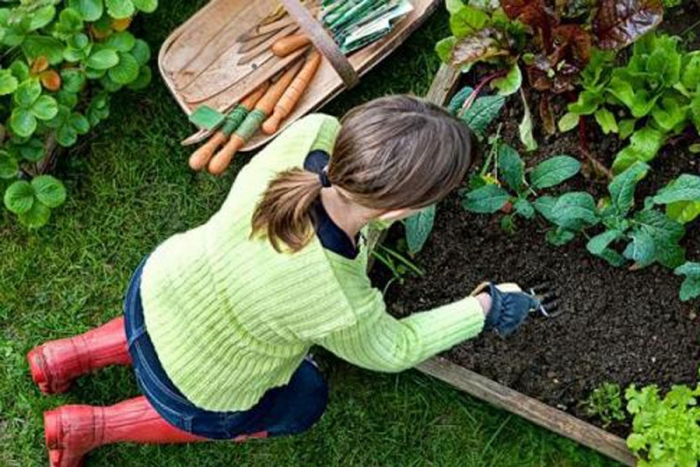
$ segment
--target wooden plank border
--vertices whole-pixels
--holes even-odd
[[[441,357],[436,357],[416,366],[417,370],[449,384],[471,395],[524,418],[537,425],[578,442],[628,466],[636,466],[636,460],[633,454],[628,450],[625,440],[571,415],[518,392]],[[462,72],[452,67],[443,64],[436,74],[426,98],[439,105],[445,105],[454,93],[458,84]],[[370,246],[379,243],[383,238],[382,233],[375,233],[375,237],[371,239]]]

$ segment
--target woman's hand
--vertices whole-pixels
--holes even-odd
[[[500,335],[504,337],[511,334],[524,323],[530,311],[535,309],[540,306],[539,300],[533,296],[524,292],[515,284],[502,284],[496,285],[490,282],[488,293],[483,293],[476,297],[481,302],[486,314],[485,330],[493,329]],[[485,298],[480,298],[484,295],[487,295],[490,302]]]

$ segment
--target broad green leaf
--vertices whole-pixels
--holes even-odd
[[[144,89],[149,86],[152,80],[152,72],[149,66],[145,65],[140,67],[138,78],[127,85],[129,89],[136,90],[140,90]]]
[[[449,13],[453,14],[457,12],[466,5],[464,3],[462,0],[445,0],[445,6]]]
[[[595,118],[597,122],[600,126],[605,135],[612,133],[618,133],[619,129],[614,115],[610,111],[605,108],[601,108],[595,112]]]
[[[105,0],[105,5],[109,13],[113,18],[118,19],[128,18],[134,15],[135,11],[136,11],[132,0]]]
[[[614,177],[608,188],[611,195],[612,203],[617,209],[619,215],[625,217],[634,204],[634,197],[636,186],[648,173],[650,169],[648,165],[642,162],[637,162],[627,170],[621,174]]]
[[[34,190],[29,182],[23,180],[19,181],[16,181],[7,188],[4,195],[4,204],[9,211],[15,214],[22,214],[27,212],[31,209],[35,202],[35,197]]]
[[[12,74],[20,83],[26,81],[30,76],[30,72],[29,67],[23,60],[19,59],[12,62],[9,68]]]
[[[462,118],[472,131],[478,136],[483,138],[489,125],[496,119],[504,105],[506,99],[502,96],[485,96],[476,99],[472,106],[466,111]]]
[[[655,261],[656,253],[656,248],[654,239],[648,231],[644,229],[636,229],[629,235],[631,240],[631,241],[623,252],[624,257],[635,262],[639,267],[645,267],[651,264]]]
[[[567,132],[577,127],[579,123],[579,115],[571,112],[567,112],[558,122],[558,127],[560,132]]]
[[[536,150],[538,146],[533,135],[533,125],[532,116],[525,96],[521,88],[521,94],[524,110],[523,119],[519,125],[519,133],[520,139],[527,151],[532,151]]]
[[[601,92],[596,92],[589,90],[585,90],[580,93],[577,101],[568,105],[568,111],[578,116],[585,115],[590,115],[594,114],[600,105],[604,103],[604,98]]]
[[[41,95],[42,91],[41,85],[37,79],[31,79],[21,83],[14,94],[13,99],[16,105],[23,108],[30,108],[39,97]]]
[[[672,219],[682,224],[686,224],[693,221],[700,216],[700,201],[696,202],[680,202],[670,203],[667,207],[667,215]]]
[[[422,210],[410,218],[406,219],[405,223],[406,236],[409,253],[416,254],[422,250],[433,229],[436,209],[434,205]]]
[[[681,124],[686,123],[688,112],[688,108],[678,100],[680,98],[669,97],[665,97],[652,109],[651,114],[653,119],[660,128],[668,132],[672,131]]]
[[[76,144],[78,135],[76,130],[72,126],[68,125],[62,125],[56,133],[56,138],[58,143],[63,147],[70,147]]]
[[[681,82],[686,89],[691,90],[695,90],[700,84],[700,53],[696,51],[688,55],[686,64],[684,66],[681,77]]]
[[[619,136],[622,140],[626,139],[634,133],[637,120],[635,119],[624,119],[619,122]]]
[[[661,132],[648,126],[635,132],[632,136],[630,141],[630,145],[618,153],[613,164],[613,172],[618,174],[626,170],[637,161],[648,162],[655,157],[665,141],[665,135]]]
[[[84,87],[86,82],[86,78],[85,74],[82,70],[78,69],[71,69],[67,69],[61,70],[62,85],[62,89],[68,92],[73,93],[79,93]]]
[[[54,18],[56,14],[56,10],[53,5],[49,5],[37,9],[31,13],[30,17],[31,19],[29,25],[29,31],[34,31],[42,28],[48,25]]]
[[[511,67],[506,76],[497,79],[492,82],[492,87],[498,90],[498,94],[502,96],[508,96],[518,92],[522,85],[522,71],[517,63]]]
[[[18,216],[21,223],[30,228],[37,229],[46,225],[50,217],[51,211],[49,207],[37,200],[33,204],[30,210]]]
[[[31,113],[40,120],[50,120],[55,117],[58,112],[58,104],[56,100],[52,97],[45,95],[41,95],[33,105],[31,109]]]
[[[634,218],[637,228],[640,229],[652,238],[655,252],[655,260],[664,266],[670,268],[675,268],[684,262],[685,258],[685,250],[679,246],[679,242],[685,234],[685,228],[679,223],[669,218],[663,213],[653,210],[645,210],[637,213]]]
[[[6,151],[0,149],[0,179],[11,179],[17,177],[19,170],[19,165],[16,159],[10,154]]]
[[[19,85],[18,79],[14,77],[11,70],[6,69],[4,70],[0,70],[0,95],[6,95],[11,94],[16,91]]]
[[[595,201],[589,193],[581,192],[570,192],[562,195],[558,198],[552,209],[552,217],[555,224],[567,230],[578,231],[587,225],[595,225],[600,221],[597,213]]]
[[[461,39],[478,31],[484,28],[489,20],[489,17],[487,13],[480,9],[468,6],[464,6],[455,13],[451,15],[449,21],[451,32],[457,39]]]
[[[83,134],[83,135],[88,133],[90,129],[90,125],[88,119],[83,115],[76,112],[71,115],[69,119],[69,123],[74,130],[79,134]]]
[[[108,74],[109,78],[117,84],[124,85],[132,82],[138,78],[140,67],[138,62],[134,56],[128,53],[119,52],[119,63],[115,66],[109,69]]]
[[[535,168],[530,175],[530,183],[533,188],[538,189],[550,188],[559,184],[569,179],[579,173],[581,166],[580,162],[569,156],[562,155],[553,157],[544,161],[537,166]]]
[[[664,188],[660,190],[654,198],[655,204],[668,204],[681,201],[700,201],[700,176],[688,174],[683,174],[671,182]]]
[[[31,182],[33,188],[37,199],[42,203],[51,208],[55,208],[64,203],[67,195],[66,190],[62,182],[50,175],[42,175],[34,178]]]
[[[525,165],[516,150],[510,146],[502,143],[498,148],[497,162],[499,177],[506,182],[509,187],[517,193],[521,191],[524,185],[524,177]]]
[[[456,116],[462,108],[464,104],[469,97],[473,92],[473,88],[466,86],[454,95],[449,104],[447,109],[451,114]]]
[[[111,35],[105,40],[104,45],[110,48],[116,49],[120,52],[129,52],[135,47],[136,41],[135,37],[131,33],[127,31],[118,32]]]
[[[462,38],[456,41],[450,55],[450,65],[460,68],[463,73],[468,72],[475,63],[483,61],[489,61],[499,57],[509,56],[510,52],[502,43],[502,39],[497,31],[491,28],[486,28]]]
[[[590,239],[587,244],[587,248],[590,253],[606,260],[610,264],[616,267],[620,267],[625,261],[623,257],[617,252],[611,249],[610,245],[616,241],[624,237],[622,233],[616,230],[606,230],[606,231]]]
[[[132,0],[135,7],[140,11],[147,13],[152,13],[157,9],[158,5],[158,0]]]
[[[557,198],[549,196],[542,196],[535,200],[533,204],[536,211],[540,213],[543,217],[549,221],[549,222],[554,223],[555,216],[554,213],[554,207],[556,204]]]
[[[38,162],[42,160],[46,155],[46,149],[43,140],[35,137],[30,139],[22,145],[16,146],[22,158],[28,161],[33,162]]]
[[[59,21],[55,24],[54,34],[58,39],[66,40],[82,32],[84,26],[82,17],[78,11],[71,8],[66,8],[59,14]]]
[[[562,246],[568,243],[574,239],[576,235],[575,232],[570,231],[559,227],[555,229],[548,231],[546,235],[546,240],[551,244],[555,246]]]
[[[68,0],[69,7],[75,9],[81,16],[83,20],[91,22],[96,21],[102,17],[104,5],[102,0]]]
[[[107,70],[119,64],[120,58],[116,50],[109,48],[103,48],[96,51],[90,55],[86,61],[87,66],[98,71]]]
[[[31,61],[33,61],[42,56],[46,57],[51,65],[55,65],[60,64],[63,60],[64,44],[59,40],[53,37],[33,34],[27,37],[22,44],[22,50],[27,58]]]
[[[514,204],[514,208],[517,213],[523,217],[527,219],[532,219],[535,214],[535,210],[532,204],[527,199],[523,198],[519,198]]]
[[[436,52],[441,61],[446,64],[450,63],[451,58],[453,49],[457,41],[455,37],[451,36],[441,40],[436,44],[435,49]]]
[[[462,202],[462,206],[468,211],[478,213],[491,214],[496,212],[505,206],[510,197],[508,193],[500,187],[496,185],[487,185],[476,190],[466,193]]]
[[[10,127],[15,134],[21,137],[29,137],[36,131],[37,125],[37,120],[31,112],[30,110],[20,108],[16,108],[11,114],[10,123]]]
[[[148,43],[141,39],[136,39],[134,46],[130,52],[137,60],[140,66],[144,66],[150,61],[151,55],[151,51]]]
[[[100,83],[106,91],[111,93],[115,93],[122,89],[123,85],[114,81],[111,76],[109,72],[99,80]]]
[[[682,276],[686,276],[682,286],[680,294],[681,300],[686,301],[700,297],[700,263],[692,262],[688,262],[683,265],[675,269],[674,274]]]

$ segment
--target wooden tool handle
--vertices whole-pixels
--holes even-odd
[[[313,50],[307,59],[303,67],[276,104],[273,113],[267,121],[263,124],[262,129],[265,134],[271,135],[277,132],[281,123],[294,109],[316,73],[322,60],[321,54],[317,51]]]
[[[255,109],[261,111],[267,115],[269,115],[274,109],[274,107],[299,71],[305,62],[299,61],[292,66],[274,83],[272,85],[265,94],[258,102],[255,107]]]
[[[271,49],[274,54],[279,57],[285,57],[297,50],[310,44],[311,42],[309,38],[304,33],[299,33],[280,39],[272,45]]]
[[[270,84],[266,81],[247,96],[240,103],[228,116],[223,128],[212,136],[209,141],[196,150],[191,156],[189,160],[189,165],[192,170],[196,171],[200,171],[204,169],[220,146],[227,142],[231,134],[245,118],[248,112],[252,110],[257,103],[269,88]]]
[[[217,131],[208,141],[197,149],[191,156],[189,160],[189,165],[192,170],[197,171],[201,171],[206,167],[214,152],[223,144],[228,140],[228,136],[221,131]]]
[[[219,176],[228,168],[234,156],[240,149],[244,147],[247,141],[242,138],[237,134],[233,134],[226,145],[212,158],[208,165],[208,170],[212,175]]]

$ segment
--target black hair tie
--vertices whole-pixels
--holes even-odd
[[[332,185],[328,177],[327,170],[325,169],[320,172],[319,177],[320,180],[323,188],[330,188]]]

